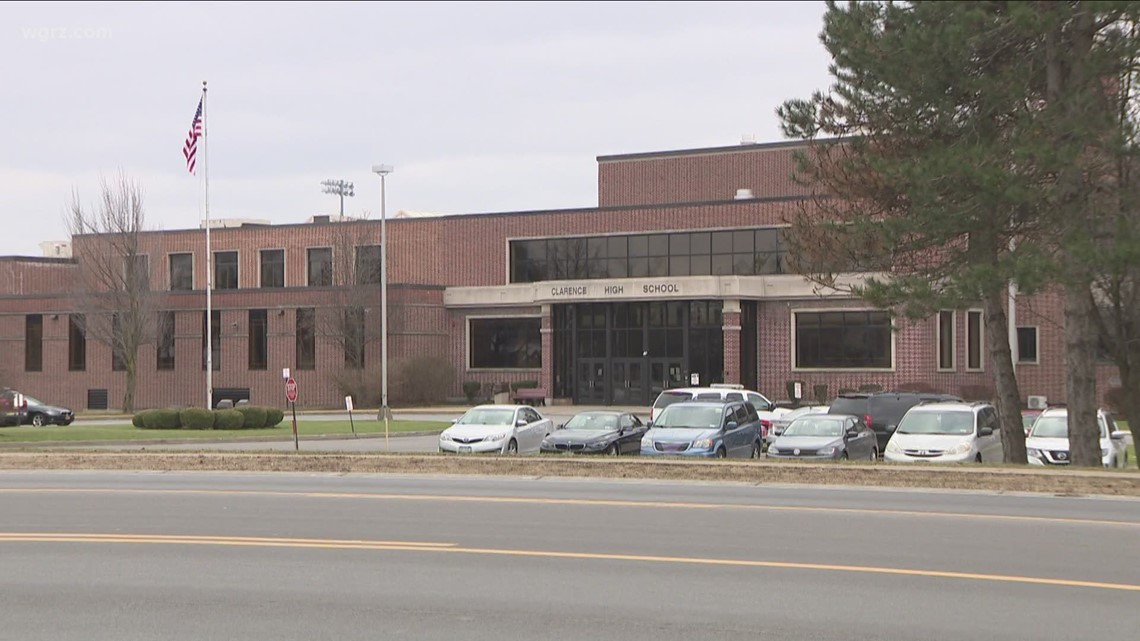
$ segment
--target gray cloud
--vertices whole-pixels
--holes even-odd
[[[784,100],[827,86],[827,55],[818,41],[823,7],[819,2],[641,3],[322,3],[0,4],[0,77],[10,98],[0,104],[0,215],[11,226],[0,238],[0,254],[36,254],[38,241],[65,237],[62,215],[75,188],[87,201],[96,197],[99,177],[122,169],[144,184],[152,226],[171,229],[197,226],[199,185],[186,173],[180,151],[204,79],[209,80],[208,125],[212,216],[294,222],[337,208],[337,199],[321,193],[320,180],[338,177],[356,182],[357,197],[346,201],[346,212],[379,214],[379,179],[368,171],[378,161],[396,166],[388,182],[388,209],[456,213],[596,206],[596,155],[734,144],[746,133],[762,141],[780,139],[774,109]]]

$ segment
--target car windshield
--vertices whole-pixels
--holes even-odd
[[[1068,433],[1067,416],[1042,416],[1037,419],[1030,435],[1032,437],[1057,438],[1068,438]]]
[[[1038,415],[1034,414],[1026,415],[1024,414],[1022,415],[1023,427],[1027,429],[1031,428]]]
[[[611,414],[601,414],[584,413],[573,416],[565,425],[565,429],[594,430],[600,430],[613,431],[618,429],[618,416]]]
[[[653,427],[669,428],[716,429],[720,427],[723,410],[718,407],[696,406],[680,406],[676,405],[668,408],[659,418]]]
[[[969,411],[925,411],[913,412],[907,413],[898,426],[898,432],[905,434],[972,434],[974,430],[974,413]]]
[[[26,396],[24,398],[28,405],[46,405],[46,404],[32,397],[24,395]]]
[[[514,410],[505,408],[477,408],[469,411],[460,418],[456,423],[460,425],[507,425],[511,424],[514,414]]]
[[[822,417],[808,416],[796,419],[787,427],[783,434],[785,436],[835,437],[843,436],[843,419],[830,419]]]
[[[693,396],[687,392],[664,392],[657,398],[654,404],[655,408],[661,409],[678,402],[690,400]]]

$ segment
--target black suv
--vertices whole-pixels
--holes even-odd
[[[841,395],[832,401],[828,410],[828,414],[848,414],[862,417],[864,421],[876,434],[879,452],[885,452],[886,445],[898,424],[909,409],[919,404],[933,402],[962,402],[961,398],[953,395],[930,393],[908,392],[878,392],[874,393],[849,393]]]

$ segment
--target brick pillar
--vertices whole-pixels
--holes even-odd
[[[541,309],[541,327],[542,371],[539,386],[547,391],[546,405],[551,405],[554,393],[553,378],[554,360],[552,304],[542,304]]]
[[[724,383],[741,383],[740,370],[741,313],[739,299],[725,299],[722,310]]]

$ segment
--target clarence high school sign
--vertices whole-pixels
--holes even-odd
[[[535,301],[548,302],[559,302],[585,300],[677,298],[687,296],[686,288],[678,279],[651,279],[623,280],[619,282],[607,281],[567,282],[535,284]]]

